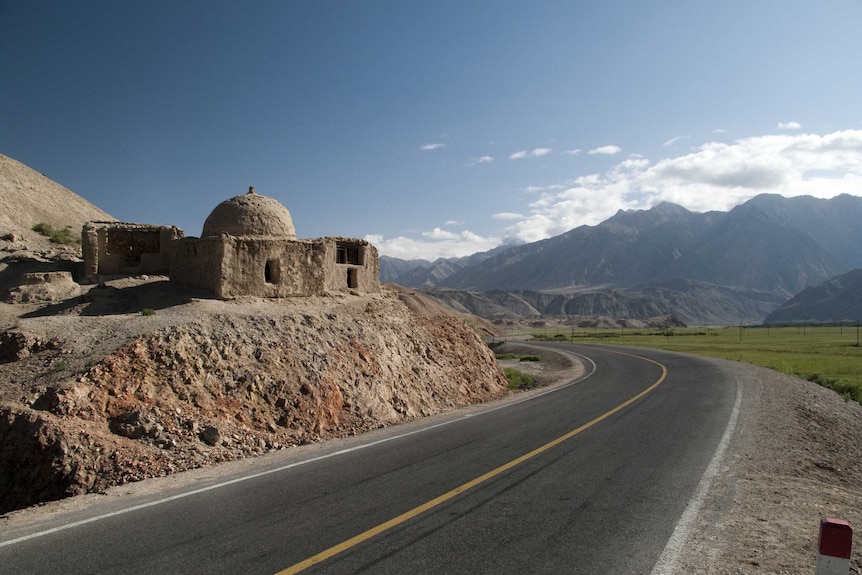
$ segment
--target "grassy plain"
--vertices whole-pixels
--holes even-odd
[[[837,391],[847,399],[862,403],[862,348],[860,344],[860,328],[855,323],[829,326],[813,325],[787,327],[747,326],[697,328],[675,328],[667,330],[587,329],[564,329],[531,332],[533,339],[582,342],[598,342],[655,348],[746,362],[801,377]]]

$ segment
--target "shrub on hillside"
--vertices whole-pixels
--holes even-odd
[[[50,242],[58,244],[71,245],[80,244],[80,238],[73,235],[70,227],[66,227],[62,229],[55,229],[47,223],[38,223],[32,227],[32,230],[48,238]]]

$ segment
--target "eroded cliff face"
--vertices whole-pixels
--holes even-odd
[[[9,373],[0,409],[0,511],[219,462],[322,439],[353,434],[472,403],[488,401],[507,394],[506,381],[491,352],[476,333],[460,319],[426,317],[410,311],[390,292],[371,295],[275,302],[260,300],[235,303],[197,301],[184,306],[176,321],[165,321],[171,310],[159,310],[160,328],[125,336],[117,316],[111,318],[111,336],[122,344],[99,357],[76,363],[80,351],[74,343],[83,325],[100,319],[71,316],[69,325],[53,316],[50,333],[42,325],[37,341],[51,340],[52,346],[33,347],[32,353],[9,354],[0,371]],[[15,328],[15,334],[26,333],[27,322]]]

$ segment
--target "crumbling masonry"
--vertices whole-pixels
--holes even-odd
[[[201,238],[187,237],[177,227],[153,226],[108,222],[92,222],[83,227],[83,241],[86,277],[94,282],[101,276],[147,274],[169,275],[171,281],[185,286],[207,290],[219,298],[230,299],[242,296],[277,297],[322,295],[340,292],[376,292],[380,290],[378,253],[375,247],[365,240],[339,237],[297,240],[290,212],[276,200],[256,193],[252,187],[248,193],[224,201],[215,208],[205,222]]]

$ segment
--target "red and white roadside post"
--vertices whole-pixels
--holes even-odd
[[[843,520],[828,518],[823,518],[821,522],[815,575],[848,575],[849,571],[852,545],[852,527],[849,522]]]

